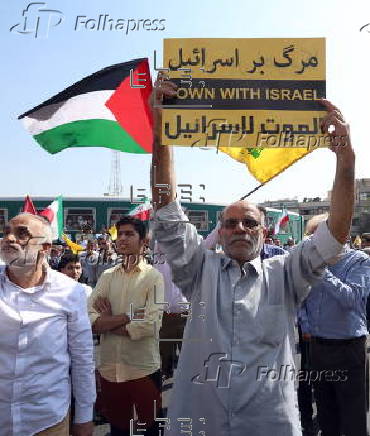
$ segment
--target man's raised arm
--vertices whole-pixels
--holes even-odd
[[[192,293],[194,283],[198,273],[202,267],[206,249],[201,244],[202,238],[198,234],[196,228],[189,222],[178,201],[174,201],[176,197],[176,187],[172,147],[161,145],[161,118],[162,114],[160,106],[164,96],[171,97],[176,96],[176,85],[170,82],[159,79],[151,97],[151,103],[154,121],[154,139],[152,165],[152,190],[153,206],[156,211],[154,218],[153,238],[158,241],[166,256],[167,261],[171,269],[173,281],[182,291],[185,296],[189,299]]]
[[[340,253],[350,231],[354,202],[354,172],[355,156],[350,142],[349,127],[345,122],[341,113],[333,104],[326,100],[322,100],[323,105],[327,108],[328,112],[321,124],[322,132],[331,136],[331,149],[336,155],[337,160],[334,184],[332,192],[329,218],[327,223],[321,222],[312,236],[307,240],[300,243],[286,258],[285,262],[287,291],[293,297],[292,301],[296,304],[304,300],[309,293],[309,285],[313,285],[324,276],[326,266],[336,260],[336,256]],[[331,125],[335,130],[331,131]]]
[[[173,157],[173,149],[169,146],[162,146],[161,141],[162,110],[160,106],[164,97],[172,97],[176,95],[176,85],[171,82],[162,80],[161,76],[159,76],[150,100],[153,116],[153,131],[154,139],[153,148],[151,177],[153,205],[154,209],[158,209],[175,200],[176,192],[176,184]]]
[[[328,225],[330,231],[337,241],[344,245],[346,241],[350,231],[354,205],[355,160],[355,155],[351,145],[349,125],[345,121],[339,109],[330,102],[326,100],[322,100],[322,104],[327,108],[328,112],[321,125],[323,133],[328,133],[331,138],[331,150],[335,153],[337,158],[336,167],[336,173],[332,191]],[[330,126],[334,126],[335,130],[332,132],[329,131]]]

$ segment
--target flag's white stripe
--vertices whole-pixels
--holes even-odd
[[[59,235],[58,228],[58,210],[59,202],[56,200],[54,200],[49,207],[53,210],[54,214],[53,220],[51,224],[52,232],[52,236],[53,240],[54,240],[58,239]]]
[[[151,210],[152,207],[150,201],[149,203],[145,203],[136,207],[132,210],[129,213],[130,216],[135,215],[148,210]]]
[[[73,97],[60,104],[55,106],[57,109],[49,118],[45,119],[45,111],[47,111],[47,107],[33,113],[29,116],[23,118],[24,125],[31,135],[36,135],[61,125],[80,120],[97,119],[116,120],[113,114],[105,105],[106,101],[110,98],[114,91],[108,90],[103,91],[95,91]]]
[[[283,209],[282,213],[279,216],[275,225],[274,230],[274,234],[275,234],[279,233],[282,222],[285,217],[289,217],[288,212],[286,209]]]

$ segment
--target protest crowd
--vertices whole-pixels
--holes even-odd
[[[107,232],[87,241],[83,251],[75,252],[63,241],[52,241],[50,223],[45,218],[27,213],[17,215],[8,222],[0,246],[0,323],[3,333],[0,338],[0,435],[33,436],[92,436],[95,427],[108,423],[110,436],[146,435],[269,436],[366,436],[369,399],[366,337],[368,333],[368,294],[370,290],[370,261],[367,242],[369,235],[363,235],[363,246],[353,244],[349,236],[354,202],[354,177],[355,157],[347,125],[339,109],[327,100],[322,101],[327,113],[321,124],[324,132],[334,124],[332,153],[337,162],[329,214],[313,217],[307,224],[305,239],[297,244],[292,238],[284,247],[267,233],[264,208],[245,200],[235,201],[225,208],[215,229],[204,240],[188,220],[176,198],[175,165],[172,148],[161,146],[161,101],[176,94],[176,84],[160,78],[151,99],[154,125],[152,204],[154,209],[150,223],[128,215],[116,222],[116,238]],[[345,146],[335,147],[335,134],[346,138]],[[168,404],[163,404],[163,393],[170,388]]]

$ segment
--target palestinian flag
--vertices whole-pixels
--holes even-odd
[[[152,209],[152,206],[148,198],[145,198],[144,202],[136,206],[133,206],[128,213],[129,216],[133,217],[142,221],[148,221],[150,218],[150,213]]]
[[[152,87],[149,67],[147,57],[109,66],[79,81],[33,109],[18,117],[23,120],[26,128],[33,136],[36,141],[49,153],[54,154],[71,147],[104,147],[131,153],[152,153],[152,117],[148,102]],[[144,88],[134,86],[146,86]]]

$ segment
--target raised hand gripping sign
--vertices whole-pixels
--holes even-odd
[[[329,137],[321,134],[320,120],[327,113],[319,101],[326,94],[325,72],[325,38],[296,38],[282,39],[278,38],[228,39],[211,38],[207,39],[189,39],[165,39],[163,66],[166,71],[166,76],[178,86],[176,98],[167,99],[163,103],[162,140],[165,145],[208,147],[241,147],[248,148],[297,147],[301,148],[330,146]]]

